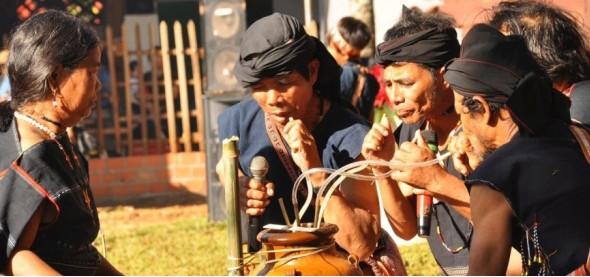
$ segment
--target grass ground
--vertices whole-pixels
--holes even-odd
[[[214,223],[208,222],[206,204],[202,203],[202,198],[196,204],[193,199],[185,200],[186,196],[180,198],[174,197],[168,200],[155,200],[144,201],[144,205],[115,205],[99,207],[99,214],[106,245],[104,245],[100,235],[95,244],[101,252],[105,249],[108,260],[126,275],[227,275],[227,229],[225,223]],[[440,274],[425,242],[406,246],[400,246],[400,251],[404,259],[408,275],[436,275]],[[167,201],[176,202],[175,204],[162,204]]]

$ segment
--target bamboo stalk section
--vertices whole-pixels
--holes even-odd
[[[228,260],[229,264],[228,269],[228,275],[235,276],[244,274],[242,266],[243,265],[242,244],[241,224],[239,202],[239,196],[238,169],[237,165],[239,152],[237,146],[238,138],[234,136],[223,140],[222,156],[223,164],[225,187],[226,208],[228,227],[228,238],[229,248]]]

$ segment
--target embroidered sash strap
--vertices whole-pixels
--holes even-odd
[[[358,68],[359,66],[360,71],[358,76],[356,85],[355,90],[353,96],[351,100],[351,104],[355,107],[357,107],[358,101],[360,98],[362,94],[365,85],[366,77],[366,71],[369,71],[365,68],[362,68],[359,64]]]
[[[280,134],[276,125],[272,123],[269,116],[265,114],[265,128],[268,136],[273,147],[285,169],[286,169],[291,179],[294,183],[300,174],[299,171],[295,165],[288,152],[284,142]],[[307,197],[308,192],[306,186],[299,186],[297,191],[305,197]]]

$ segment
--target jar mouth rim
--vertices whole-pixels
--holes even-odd
[[[277,246],[291,246],[296,245],[300,246],[309,245],[324,245],[334,243],[333,235],[338,231],[338,227],[334,224],[324,224],[319,228],[312,232],[295,231],[295,232],[288,230],[280,230],[266,229],[260,232],[257,236],[257,240],[265,244]],[[300,224],[304,227],[311,227],[313,223]]]

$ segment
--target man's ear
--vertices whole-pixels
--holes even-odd
[[[481,107],[482,108],[480,112],[478,112],[478,120],[488,125],[492,125],[491,123],[493,116],[488,103],[483,97],[479,96],[473,96],[473,101],[478,103]]]
[[[452,92],[452,89],[449,83],[444,80],[444,74],[445,70],[444,67],[441,67],[436,73],[437,81],[441,83],[439,87],[444,89],[445,90],[451,90]]]
[[[315,84],[318,78],[320,64],[318,59],[314,59],[308,63],[309,79],[313,86]]]

